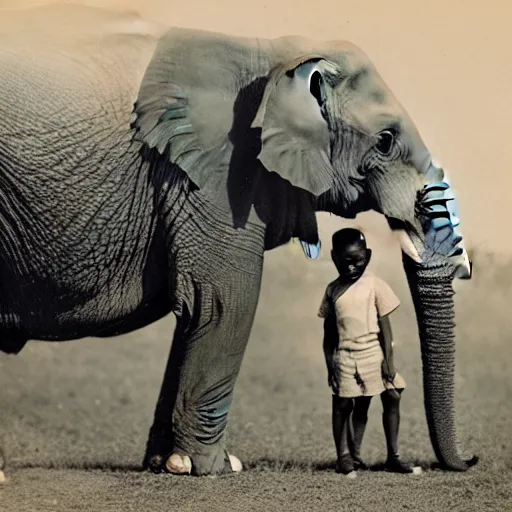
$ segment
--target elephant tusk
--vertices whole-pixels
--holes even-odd
[[[403,229],[397,229],[392,232],[397,239],[403,252],[409,256],[412,260],[418,263],[422,263],[422,260],[408,233]]]
[[[459,244],[459,246],[462,250],[462,254],[459,256],[457,256],[461,261],[457,268],[455,275],[458,279],[466,280],[470,280],[472,277],[472,269],[473,265],[471,260],[465,248]]]

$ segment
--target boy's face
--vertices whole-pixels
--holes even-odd
[[[367,265],[370,251],[360,244],[353,244],[344,247],[336,253],[332,252],[332,257],[338,271],[341,276],[348,281],[355,281],[362,275]]]

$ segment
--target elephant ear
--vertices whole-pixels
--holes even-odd
[[[161,38],[143,78],[133,113],[132,124],[147,146],[168,157],[170,162],[179,166],[198,187],[210,192],[219,185],[218,173],[228,168],[232,149],[229,134],[233,121],[233,107],[236,97],[238,74],[238,67],[242,69],[251,58],[247,56],[248,50],[239,41],[223,38],[220,34],[175,28]]]
[[[324,78],[324,72],[334,69],[331,63],[318,56],[305,56],[278,66],[271,71],[260,107],[251,127],[261,129],[261,149],[258,158],[267,170],[275,172],[295,186],[302,188],[317,196],[325,192],[334,185],[335,173],[331,163],[330,136],[328,125],[323,113],[329,94],[329,87]]]

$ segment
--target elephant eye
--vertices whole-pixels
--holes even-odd
[[[387,155],[391,152],[395,138],[395,134],[389,130],[385,130],[378,134],[379,139],[376,145],[377,151],[383,155]]]

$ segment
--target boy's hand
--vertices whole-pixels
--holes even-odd
[[[388,373],[383,373],[383,379],[387,381],[388,382],[393,383],[395,378],[395,373],[392,374]]]
[[[394,380],[396,373],[395,371],[392,371],[386,361],[385,359],[382,363],[382,375],[383,379],[387,381],[392,383]]]
[[[332,389],[335,394],[338,394],[339,390],[339,369],[335,366],[337,365],[332,365],[328,372],[328,384]]]

